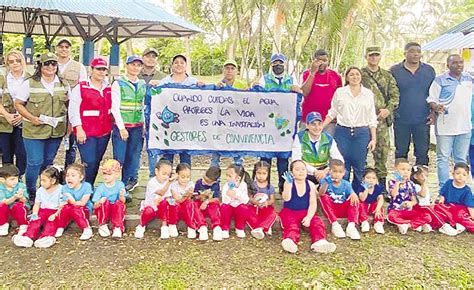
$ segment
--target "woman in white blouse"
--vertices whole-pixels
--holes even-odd
[[[377,116],[375,111],[374,96],[371,90],[366,88],[361,85],[361,72],[359,68],[355,67],[350,67],[345,74],[346,86],[337,89],[331,103],[331,107],[323,124],[325,128],[333,119],[337,118],[337,125],[334,137],[338,145],[338,147],[345,160],[346,173],[345,178],[349,179],[351,168],[353,169],[353,186],[358,186],[362,180],[362,177],[366,162],[368,150],[372,151],[375,149],[376,139]]]
[[[0,151],[2,151],[2,164],[12,163],[15,156],[15,163],[20,172],[20,177],[24,174],[26,166],[26,155],[23,143],[22,130],[22,116],[16,110],[14,106],[14,100],[19,88],[25,79],[30,76],[26,71],[26,64],[24,56],[20,51],[13,50],[5,55],[6,63],[6,77],[0,76]]]

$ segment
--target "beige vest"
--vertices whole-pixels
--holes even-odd
[[[81,65],[78,61],[71,60],[65,68],[63,72],[64,73],[59,73],[59,76],[64,80],[66,80],[69,85],[71,89],[76,86],[79,81]]]
[[[0,74],[0,91],[1,103],[6,111],[10,113],[14,112],[13,102],[11,96],[8,91],[7,84],[7,82],[4,76]],[[13,126],[9,124],[7,120],[2,116],[0,116],[0,133],[11,133],[13,130]]]

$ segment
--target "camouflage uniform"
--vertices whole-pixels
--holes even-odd
[[[385,181],[387,174],[387,166],[386,166],[388,154],[390,150],[389,128],[392,124],[393,120],[393,111],[399,106],[399,90],[395,79],[389,71],[381,68],[377,72],[372,72],[365,66],[362,70],[362,84],[374,93],[375,99],[376,113],[378,114],[381,109],[387,109],[390,111],[390,115],[384,120],[380,120],[376,131],[377,141],[375,150],[373,151],[373,155],[375,163],[375,169],[381,185],[385,185]],[[380,54],[380,47],[368,47],[366,53],[367,55],[375,53]]]

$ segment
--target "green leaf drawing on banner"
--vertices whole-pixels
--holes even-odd
[[[283,133],[280,133],[280,136],[284,137],[285,136],[285,132],[281,132]]]
[[[166,146],[170,146],[169,143],[170,142],[166,139],[164,139],[164,143]]]
[[[274,118],[275,114],[274,116],[274,113],[271,113],[267,116],[270,118]]]
[[[159,130],[157,125],[153,123],[152,126],[154,130],[158,131]]]
[[[166,130],[164,132],[165,136],[168,136],[168,134]]]
[[[158,141],[160,140],[158,136],[155,136]]]

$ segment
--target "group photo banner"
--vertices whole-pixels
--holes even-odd
[[[148,125],[147,140],[148,150],[156,154],[178,153],[185,152],[196,155],[208,154],[216,152],[224,156],[238,156],[245,155],[265,157],[290,157],[293,140],[297,127],[297,121],[301,97],[297,93],[277,91],[266,91],[260,87],[247,91],[239,91],[232,89],[218,89],[214,86],[196,87],[188,87],[176,85],[167,86],[151,87],[149,91],[149,101],[148,108],[145,112]]]

